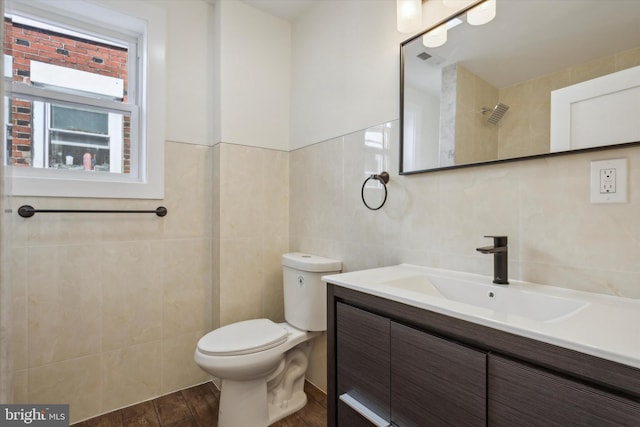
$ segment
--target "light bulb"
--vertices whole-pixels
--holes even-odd
[[[496,15],[496,0],[487,0],[467,12],[467,22],[471,25],[482,25],[487,23],[494,19]]]
[[[450,8],[460,8],[465,5],[469,3],[469,1],[467,0],[442,0],[444,6]]]
[[[433,48],[441,46],[446,43],[447,39],[447,28],[446,24],[443,24],[426,33],[423,37],[423,45],[430,48]]]
[[[422,0],[397,0],[397,28],[399,32],[406,33],[411,33],[419,30],[422,24]]]

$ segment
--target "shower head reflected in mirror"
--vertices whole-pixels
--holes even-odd
[[[499,103],[492,108],[493,109],[487,108],[482,108],[480,113],[485,114],[490,113],[490,114],[486,121],[490,124],[497,125],[502,118],[510,107],[507,105],[499,102]]]

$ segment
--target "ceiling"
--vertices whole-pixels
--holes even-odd
[[[425,48],[420,37],[407,46],[405,52],[405,65],[419,71],[421,84],[432,82],[437,85],[430,89],[439,94],[441,68],[449,64],[460,63],[494,87],[501,88],[610,55],[637,47],[640,39],[640,1],[636,0],[502,0],[497,3],[497,16],[489,24],[477,27],[463,24],[449,30],[449,39],[443,46],[436,48]],[[433,57],[425,62],[415,57],[422,52],[426,52]]]
[[[291,22],[304,11],[309,8],[314,1],[320,1],[318,0],[242,0],[243,2],[267,13],[281,18]]]

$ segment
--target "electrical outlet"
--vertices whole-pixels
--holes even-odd
[[[591,203],[627,203],[627,158],[615,159],[595,161],[591,161]]]
[[[608,168],[606,169],[600,169],[600,193],[616,193],[616,168]]]

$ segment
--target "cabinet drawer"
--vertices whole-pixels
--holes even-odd
[[[350,407],[343,403],[344,402],[338,401],[338,426],[361,427],[375,427],[373,423],[370,422]]]
[[[520,363],[494,355],[489,355],[489,389],[488,416],[490,426],[511,426],[515,425],[548,426],[638,426],[640,422],[640,402],[624,398],[590,386]]]
[[[391,385],[393,393],[391,397],[392,421],[399,426],[414,426],[418,427],[435,426],[485,426],[486,412],[486,353],[420,331],[391,321]]]
[[[391,423],[387,420],[380,417],[346,393],[340,396],[338,404],[338,425],[350,427],[390,427]]]
[[[383,419],[390,420],[390,320],[345,304],[338,303],[336,307],[337,365],[337,388],[338,396],[347,393],[363,405]],[[339,425],[350,426],[350,424],[344,424],[340,421]]]

